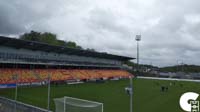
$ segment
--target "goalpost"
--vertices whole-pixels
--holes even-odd
[[[54,101],[55,102],[56,110],[55,112],[103,112],[103,103],[99,103],[99,102],[92,101],[81,99],[70,97],[64,96],[66,97],[60,98],[55,98]]]

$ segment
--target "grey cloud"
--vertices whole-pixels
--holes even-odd
[[[32,1],[22,0],[17,0],[10,2],[7,0],[0,0],[0,34],[5,35],[18,35],[24,32],[27,32],[31,30],[52,32],[57,34],[60,39],[76,41],[75,42],[86,48],[94,48],[99,51],[113,53],[115,54],[136,57],[136,43],[134,39],[136,34],[142,34],[142,40],[140,43],[140,55],[142,63],[152,63],[159,66],[172,65],[177,63],[176,61],[182,59],[185,63],[194,64],[200,64],[199,58],[200,52],[200,36],[200,1],[196,0],[142,0],[126,0],[122,1],[118,0],[101,1],[97,0],[87,0],[83,2],[82,0],[56,0],[58,1],[50,0],[36,0]]]
[[[16,21],[17,18],[13,17],[13,14],[15,14],[15,12],[13,12],[14,8],[13,9],[12,5],[2,2],[0,4],[0,15],[1,13],[0,18],[0,33],[5,34],[15,34],[19,32],[23,31],[21,25],[17,25],[15,21]]]
[[[58,6],[60,5],[58,0],[58,3],[53,3],[52,0],[49,1],[47,0],[42,1],[38,0],[30,1],[32,2],[25,0],[18,0],[10,2],[6,0],[1,0],[0,3],[0,14],[1,12],[0,19],[0,34],[6,34],[4,35],[14,34],[18,34],[26,32],[33,29],[36,26],[34,25],[41,26],[36,28],[37,31],[44,23],[46,29],[49,25],[44,22],[48,21],[48,18],[52,17],[55,13],[59,8]],[[41,28],[42,29],[44,30],[44,26],[43,28]]]
[[[102,33],[100,32],[107,31],[112,33],[116,33],[118,37],[119,36],[122,36],[122,38],[126,38],[130,36],[130,32],[129,28],[122,23],[121,24],[121,20],[122,20],[124,19],[117,16],[119,15],[113,14],[114,13],[109,10],[103,9],[102,9],[95,9],[91,10],[89,14],[90,14],[90,15],[87,21],[86,22],[88,27],[93,30],[96,30],[97,33]]]

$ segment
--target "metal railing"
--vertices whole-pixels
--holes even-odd
[[[17,101],[12,100],[4,97],[0,97],[0,112],[51,112],[53,111],[49,111],[45,109],[42,109],[42,108],[27,104]]]

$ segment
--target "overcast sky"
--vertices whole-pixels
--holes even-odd
[[[136,57],[136,48],[135,35],[140,34],[142,35],[142,40],[140,43],[140,51],[141,63],[149,64],[151,63],[158,66],[165,66],[174,65],[182,61],[188,64],[196,64],[200,65],[200,36],[200,0],[0,0],[0,35],[13,36],[17,36],[25,32],[29,32],[31,30],[42,32],[51,32],[57,34],[58,38],[68,41],[74,41],[85,48],[93,48],[101,52],[106,52],[126,56]]]

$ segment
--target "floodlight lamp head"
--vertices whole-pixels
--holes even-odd
[[[136,36],[135,40],[138,41],[142,40],[141,39],[141,35],[136,35]]]

